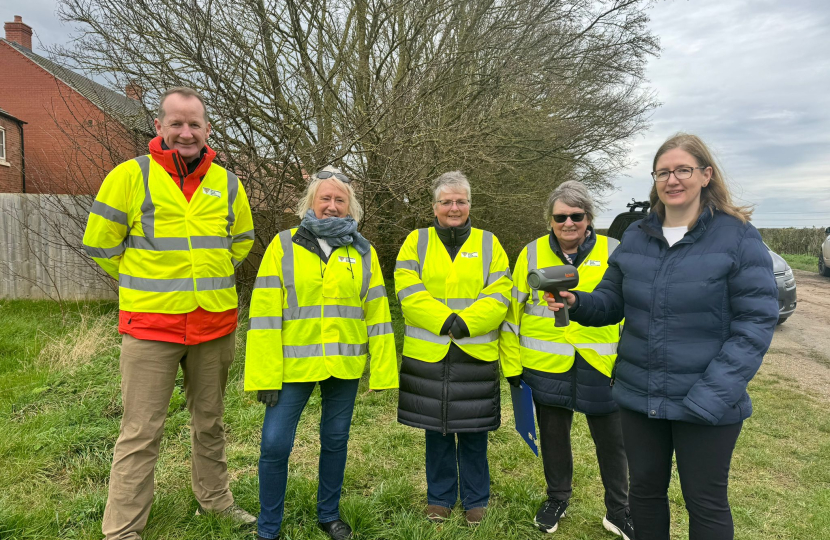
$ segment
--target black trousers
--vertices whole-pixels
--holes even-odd
[[[679,421],[649,419],[646,415],[621,408],[622,427],[630,471],[630,504],[637,540],[668,540],[670,519],[667,492],[671,476],[672,454],[676,454],[676,458],[681,487],[689,517],[689,540],[733,540],[734,527],[727,495],[728,476],[732,454],[743,423],[720,426],[703,425]]]
[[[570,435],[574,411],[565,408],[541,405],[537,401],[535,405],[539,427],[541,448],[548,497],[566,501],[572,496],[573,460]],[[619,411],[606,415],[585,415],[594,442],[601,476],[605,492],[605,503],[608,515],[612,517],[624,516],[628,505],[628,469],[620,422]]]

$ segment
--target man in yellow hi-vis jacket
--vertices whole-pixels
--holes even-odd
[[[172,88],[162,96],[155,124],[158,136],[149,143],[150,153],[118,165],[105,179],[91,209],[83,241],[86,252],[119,283],[119,332],[123,334],[120,362],[123,411],[120,433],[115,448],[102,530],[108,540],[136,540],[145,527],[153,497],[153,475],[165,419],[179,365],[183,368],[186,400],[191,416],[192,452],[192,488],[199,504],[199,512],[223,513],[243,523],[252,524],[256,519],[235,504],[228,483],[223,420],[225,387],[234,352],[238,300],[235,285],[235,269],[246,257],[254,242],[251,212],[243,186],[236,176],[213,161],[217,154],[205,144],[210,128],[203,98],[191,88]]]
[[[435,223],[433,227],[413,231],[402,246],[396,262],[395,286],[405,319],[405,334],[398,413],[398,422],[426,430],[427,517],[435,522],[447,519],[459,496],[469,524],[479,523],[484,516],[490,493],[487,457],[487,433],[500,426],[498,331],[507,310],[512,285],[507,256],[493,233],[470,227],[470,186],[465,176],[457,171],[440,175],[433,184]]]
[[[356,394],[367,360],[371,359],[370,390],[398,388],[397,356],[386,290],[375,249],[356,230],[362,211],[348,177],[331,165],[314,174],[297,211],[303,220],[298,228],[280,232],[267,249],[257,276],[251,304],[245,371],[245,390],[256,391],[258,400],[266,405],[259,465],[260,507],[258,538],[278,539],[283,518],[289,459],[299,418],[315,386],[319,383],[322,397],[322,414],[320,424],[320,451],[317,515],[319,526],[334,540],[351,538],[351,528],[340,518],[339,505],[347,456],[347,445]]]

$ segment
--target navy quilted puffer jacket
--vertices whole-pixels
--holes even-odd
[[[655,212],[628,227],[620,245],[612,255],[604,278],[592,293],[576,292],[577,302],[570,312],[572,319],[586,326],[604,326],[625,320],[614,371],[613,397],[619,406],[656,418],[719,425],[736,423],[751,416],[752,406],[746,390],[748,383],[756,373],[771,342],[778,317],[777,289],[773,274],[771,258],[756,228],[729,215],[705,209],[693,228],[679,241],[670,248],[663,236],[661,222]]]

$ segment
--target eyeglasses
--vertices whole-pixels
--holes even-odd
[[[329,171],[319,171],[313,175],[318,179],[322,180],[334,177],[340,180],[345,183],[349,184],[352,180],[344,174],[340,173],[336,173]]]
[[[557,223],[561,224],[566,222],[569,217],[572,222],[581,222],[585,217],[587,213],[581,212],[580,213],[566,214],[556,214],[552,215],[553,220]]]
[[[454,203],[459,209],[466,208],[470,204],[468,200],[464,199],[459,200],[439,200],[435,202],[443,208],[451,208]]]
[[[666,182],[672,173],[674,173],[676,179],[681,180],[690,179],[695,169],[704,170],[709,167],[679,167],[674,170],[664,170],[651,172],[651,175],[655,182]]]

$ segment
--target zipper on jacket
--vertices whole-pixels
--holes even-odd
[[[184,190],[183,189],[183,185],[185,177],[183,174],[181,167],[176,158],[175,154],[173,157],[173,161],[180,179],[180,189]]]
[[[452,341],[450,347],[450,351],[447,355],[444,367],[444,373],[442,389],[442,427],[443,435],[446,436],[448,431],[448,418],[447,420],[448,412],[448,382],[450,358],[452,347]]]
[[[617,363],[615,359],[615,362],[612,368],[612,372],[611,374],[609,387],[613,387],[615,383],[615,376],[617,367]]]

